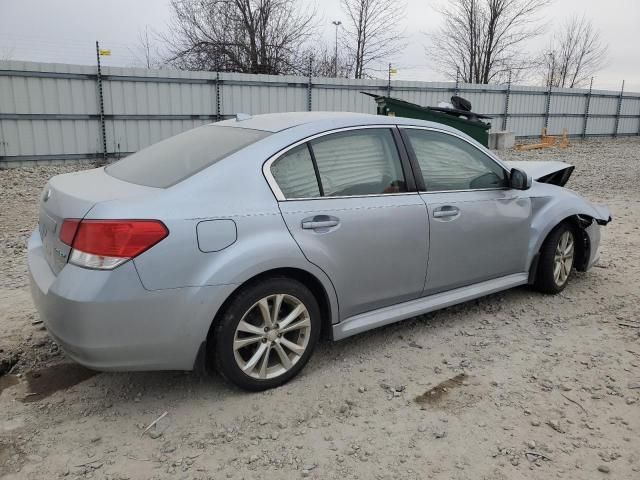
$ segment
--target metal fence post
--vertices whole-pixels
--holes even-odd
[[[506,131],[507,126],[507,122],[509,110],[509,106],[511,87],[512,76],[512,72],[510,69],[508,79],[507,88],[505,92],[505,105],[504,114],[502,122],[502,131]]]
[[[552,85],[550,81],[549,87],[547,91],[547,99],[544,117],[544,128],[547,129],[549,120],[550,110],[552,91]]]
[[[312,74],[313,58],[311,55],[309,58],[308,74],[307,95],[307,109],[308,111],[312,111]]]
[[[388,74],[387,93],[387,97],[390,97],[391,95],[391,77],[392,65],[390,62],[388,65]]]
[[[614,138],[617,137],[621,110],[622,102],[623,98],[624,88],[625,81],[623,79],[622,85],[618,99],[617,107],[616,112],[615,123],[613,135]]]
[[[456,80],[454,94],[456,96],[458,96],[459,92],[460,76],[460,70],[457,66],[456,73]]]
[[[590,106],[592,91],[593,81],[593,77],[591,77],[589,89],[586,98],[583,126],[582,133],[582,139],[586,138],[587,127],[589,116]]]
[[[220,76],[219,71],[216,71],[215,89],[216,103],[216,121],[220,121],[221,119],[221,113],[220,84]]]
[[[638,126],[637,135],[640,136],[640,113],[639,111],[638,118]],[[639,99],[640,101],[640,98]]]
[[[100,42],[96,41],[97,69],[97,86],[98,90],[99,112],[99,117],[101,132],[103,150],[102,153],[102,164],[107,164],[107,146],[106,131],[104,109],[104,105],[103,90],[101,70],[100,57],[100,52],[99,43]]]

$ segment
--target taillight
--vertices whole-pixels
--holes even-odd
[[[158,243],[168,235],[168,230],[162,222],[157,220],[88,220],[66,219],[63,223],[60,233],[60,240],[72,247],[69,262],[82,267],[98,269],[112,269],[130,259],[134,258]]]
[[[79,225],[81,221],[80,219],[65,219],[62,225],[60,232],[60,240],[67,245],[71,246]]]

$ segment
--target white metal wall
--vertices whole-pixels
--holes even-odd
[[[387,96],[387,82],[382,80],[361,80],[259,75],[104,67],[102,75],[107,153],[110,158],[124,155],[179,132],[242,112],[252,114],[293,111],[318,110],[376,113],[376,103],[360,91]],[[96,69],[90,66],[6,61],[0,63],[0,165],[98,158],[103,156]],[[456,92],[471,101],[475,112],[493,115],[492,130],[502,130],[506,112],[506,128],[521,136],[539,135],[545,124],[551,134],[559,134],[565,128],[575,135],[624,135],[638,135],[640,131],[640,94],[572,89],[553,89],[551,96],[545,87],[455,84],[443,82],[391,81],[391,96],[422,105],[435,105],[440,101],[447,100]]]

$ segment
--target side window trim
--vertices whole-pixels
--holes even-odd
[[[408,125],[398,125],[404,143],[408,153],[412,168],[415,173],[415,178],[417,189],[420,193],[426,194],[433,193],[450,193],[470,191],[485,191],[506,190],[510,187],[501,187],[455,190],[427,191],[415,151],[405,130],[422,130],[440,133],[463,140],[477,151],[487,157],[502,169],[505,173],[505,178],[509,179],[510,168],[500,161],[492,154],[488,154],[480,149],[461,135],[458,135],[452,132],[437,128]]]
[[[407,195],[418,194],[415,187],[415,181],[417,177],[413,175],[414,169],[412,164],[408,172],[405,165],[410,165],[411,160],[411,156],[406,150],[404,141],[402,141],[402,147],[398,142],[397,133],[397,125],[387,124],[376,124],[372,125],[367,125],[344,127],[315,134],[295,142],[282,149],[265,161],[262,167],[263,174],[277,201],[300,201],[342,198],[352,198]],[[325,196],[314,153],[310,142],[315,139],[331,134],[355,130],[371,130],[374,129],[385,129],[390,130],[401,165],[407,188],[407,192],[372,194],[336,196]],[[321,196],[317,197],[303,198],[287,198],[283,193],[273,175],[271,171],[271,166],[291,150],[305,143],[310,152],[317,181]]]
[[[417,156],[408,136],[406,132],[407,129],[400,126],[398,129],[408,156],[408,159],[411,166],[412,171],[414,174],[413,176],[415,180],[415,187],[418,192],[426,192],[426,186],[420,167],[418,163]]]
[[[414,192],[417,190],[416,185],[416,174],[411,163],[410,156],[407,147],[399,129],[398,130],[397,125],[392,127],[392,133],[394,142],[399,155],[401,166],[405,180],[407,192],[406,193]]]
[[[319,195],[320,198],[324,197],[324,190],[319,171],[317,164],[316,158],[312,148],[311,143],[308,141],[305,143],[309,152],[311,159],[316,179],[318,185]]]

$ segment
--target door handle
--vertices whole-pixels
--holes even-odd
[[[460,211],[457,207],[449,206],[437,207],[433,212],[433,217],[438,218],[453,217],[459,215]]]
[[[339,219],[335,217],[324,215],[316,215],[316,216],[303,219],[302,222],[302,229],[316,229],[329,228],[334,227],[339,225]]]

